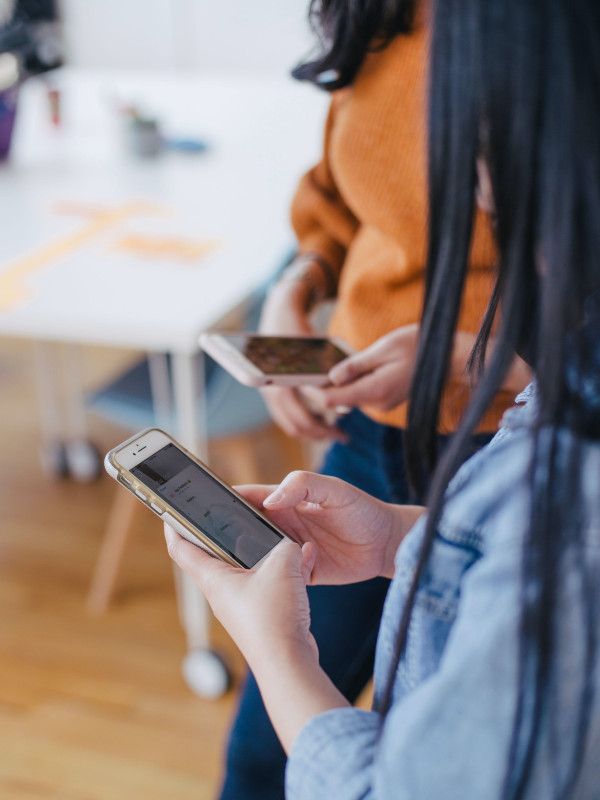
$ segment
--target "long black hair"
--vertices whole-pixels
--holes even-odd
[[[556,797],[568,797],[573,791],[586,741],[593,688],[591,670],[598,656],[597,630],[598,587],[593,586],[585,561],[581,445],[585,438],[600,438],[600,325],[596,298],[600,284],[600,3],[596,0],[434,0],[429,139],[429,246],[425,304],[410,403],[406,446],[408,465],[415,482],[436,463],[435,434],[465,279],[473,225],[477,157],[484,157],[491,178],[499,259],[496,287],[474,352],[484,354],[493,316],[499,306],[501,318],[494,352],[481,368],[474,394],[458,431],[433,474],[423,550],[396,641],[396,660],[403,651],[420,572],[429,555],[448,483],[463,458],[472,431],[504,379],[515,351],[521,352],[533,365],[537,387],[537,416],[529,475],[531,514],[522,562],[519,694],[503,797],[520,799],[525,793],[538,743],[542,713],[551,713],[557,666],[557,598],[563,579],[559,567],[568,552],[581,595],[584,637],[579,699],[571,707],[574,741],[560,743],[570,755],[570,769],[555,786]],[[390,702],[391,676],[385,701]]]
[[[368,51],[384,48],[395,35],[412,31],[416,0],[311,0],[309,8],[309,21],[319,43],[318,52],[293,70],[292,74],[296,79],[311,82],[329,91],[340,89],[352,83]]]

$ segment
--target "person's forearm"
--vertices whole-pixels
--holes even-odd
[[[298,256],[282,273],[277,281],[269,291],[262,309],[259,329],[261,333],[271,335],[309,335],[313,333],[309,315],[318,303],[328,297],[330,289],[327,276],[320,263],[305,256]]]
[[[381,574],[382,577],[393,578],[395,569],[395,558],[398,548],[402,541],[412,528],[417,521],[427,509],[423,506],[415,506],[393,505],[392,510],[394,517],[394,523],[389,537],[384,558],[384,562]]]
[[[316,653],[310,648],[282,646],[278,644],[272,647],[272,652],[262,652],[256,657],[249,660],[249,665],[257,681],[267,712],[284,750],[288,755],[296,738],[306,723],[313,717],[332,709],[348,707],[350,704],[334,685],[319,665]]]

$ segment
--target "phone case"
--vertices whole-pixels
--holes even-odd
[[[163,521],[170,525],[175,531],[192,544],[200,547],[212,556],[216,557],[236,567],[240,567],[240,564],[223,551],[207,537],[200,538],[202,532],[198,531],[183,517],[174,509],[164,509],[161,514],[158,509],[165,502],[148,487],[129,474],[125,477],[127,470],[115,462],[115,454],[147,433],[158,428],[147,428],[124,441],[107,453],[104,460],[104,465],[108,474]],[[169,437],[180,449],[194,461],[198,462],[197,458],[180,444]],[[148,496],[148,503],[136,493],[136,488]],[[224,483],[203,464],[204,469],[222,483]],[[153,502],[158,508],[151,507]]]
[[[256,569],[270,555],[271,547],[260,560],[249,567],[224,550],[206,534],[187,519],[148,486],[139,480],[131,473],[129,468],[117,463],[116,454],[124,450],[141,438],[154,432],[159,434],[174,445],[204,472],[220,485],[226,493],[235,497],[284,540],[292,541],[289,536],[208,467],[193,454],[162,430],[152,427],[139,432],[110,450],[105,457],[105,467],[109,475],[119,483],[184,538],[193,544],[200,547],[212,556],[216,557],[237,568]]]

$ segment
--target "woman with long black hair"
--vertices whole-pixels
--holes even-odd
[[[313,333],[311,312],[318,300],[335,297],[335,308],[327,332],[346,341],[358,352],[331,372],[332,386],[319,393],[317,406],[324,410],[344,406],[353,410],[333,423],[306,401],[306,393],[288,387],[270,386],[262,391],[273,418],[289,436],[331,440],[318,470],[339,478],[386,502],[408,503],[411,495],[404,464],[404,432],[407,416],[406,399],[413,369],[424,293],[427,232],[426,125],[426,75],[430,33],[424,1],[409,0],[312,0],[309,13],[320,44],[308,60],[293,72],[298,79],[311,82],[332,94],[321,160],[301,178],[291,208],[291,219],[298,241],[298,254],[269,292],[261,319],[260,331],[270,335],[303,335]],[[309,589],[312,629],[319,648],[321,665],[346,698],[354,703],[372,675],[377,632],[389,582],[383,577],[346,586],[314,586]],[[257,683],[250,672],[243,683],[227,746],[220,800],[282,800],[286,758],[264,708]],[[463,382],[464,365],[490,296],[495,251],[488,218],[481,212],[476,220],[463,305],[457,329],[453,359],[440,411],[438,443],[442,449],[464,410],[469,388]],[[510,392],[499,392],[480,421],[471,442],[472,452],[492,437],[504,410],[512,403],[517,390],[509,380]],[[516,373],[519,388],[530,382]]]
[[[302,545],[288,544],[253,574],[214,561],[167,529],[170,555],[202,586],[216,614],[238,644],[254,671],[272,721],[289,756],[286,795],[294,800],[380,798],[571,798],[595,800],[600,785],[600,330],[600,7],[596,0],[435,0],[431,71],[429,152],[430,220],[426,300],[411,396],[407,453],[415,481],[435,462],[435,430],[461,302],[473,224],[478,168],[491,184],[499,259],[496,287],[473,357],[478,386],[460,428],[434,471],[427,508],[387,505],[334,478],[294,472],[278,487],[250,487],[244,492]],[[379,574],[392,577],[377,645],[373,711],[353,709],[322,671],[311,634],[306,584],[356,582]],[[511,410],[494,440],[458,470],[468,437],[505,376],[516,350],[531,363],[536,378],[523,406]],[[491,321],[499,308],[501,318],[493,353],[486,353]]]

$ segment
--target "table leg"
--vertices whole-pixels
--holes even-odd
[[[173,372],[173,386],[176,404],[178,430],[177,435],[182,444],[193,452],[197,451],[198,439],[196,412],[196,406],[200,390],[195,372],[195,365],[190,357],[178,355],[172,356]],[[198,616],[198,608],[201,612],[205,602],[203,597],[198,601],[195,596],[198,588],[174,565],[174,574],[180,620],[187,636],[189,649],[206,647],[209,639],[207,614]],[[149,353],[148,357],[152,398],[156,425],[167,430],[171,428],[173,396],[171,392],[166,353]]]
[[[59,347],[56,343],[50,342],[36,341],[34,345],[34,357],[36,384],[40,414],[41,437],[40,456],[42,467],[45,473],[53,477],[64,477],[67,473],[66,461],[63,438],[64,433],[60,410],[61,403],[58,388],[57,376],[59,369]]]
[[[177,413],[178,435],[182,444],[191,451],[199,454],[201,460],[205,460],[207,451],[206,434],[200,436],[198,422],[198,403],[203,404],[204,394],[203,377],[198,369],[195,357],[185,354],[177,353],[172,355],[174,399]],[[188,649],[207,648],[209,643],[208,622],[209,622],[207,605],[203,595],[195,584],[186,574],[182,574],[176,569],[180,617],[188,639]]]
[[[40,451],[43,471],[54,477],[64,477],[68,475],[81,482],[89,482],[97,478],[101,471],[101,460],[98,452],[87,436],[84,390],[81,375],[81,348],[77,345],[48,342],[35,342],[35,361],[36,381],[39,399],[42,441]]]
[[[153,404],[154,416],[157,427],[168,430],[172,427],[172,399],[167,357],[165,353],[148,353],[148,360],[152,400]]]
[[[175,567],[175,577],[180,617],[186,633],[188,652],[182,664],[183,675],[188,685],[195,693],[205,697],[218,697],[226,691],[230,681],[227,669],[219,657],[209,650],[209,609],[203,594],[189,576]],[[204,400],[204,376],[201,362],[195,356],[177,353],[172,355],[174,394],[180,441],[187,448],[198,455],[202,461],[207,461],[208,447]],[[200,403],[200,415],[197,411]]]
[[[100,476],[102,465],[102,460],[98,451],[89,438],[86,411],[85,395],[82,376],[82,347],[74,344],[64,344],[63,349],[63,359],[65,371],[67,396],[66,401],[66,411],[67,415],[66,426],[65,452],[68,471],[75,480],[86,483],[94,480]]]
[[[73,344],[64,344],[63,348],[64,362],[66,372],[67,404],[66,403],[68,434],[71,440],[86,440],[88,436],[88,431],[82,374],[81,347]]]
[[[207,428],[205,416],[205,394],[203,362],[197,356],[179,353],[174,353],[172,357],[173,371],[173,383],[178,424],[178,433],[181,443],[190,450],[198,455],[201,460],[208,460],[208,447]]]

